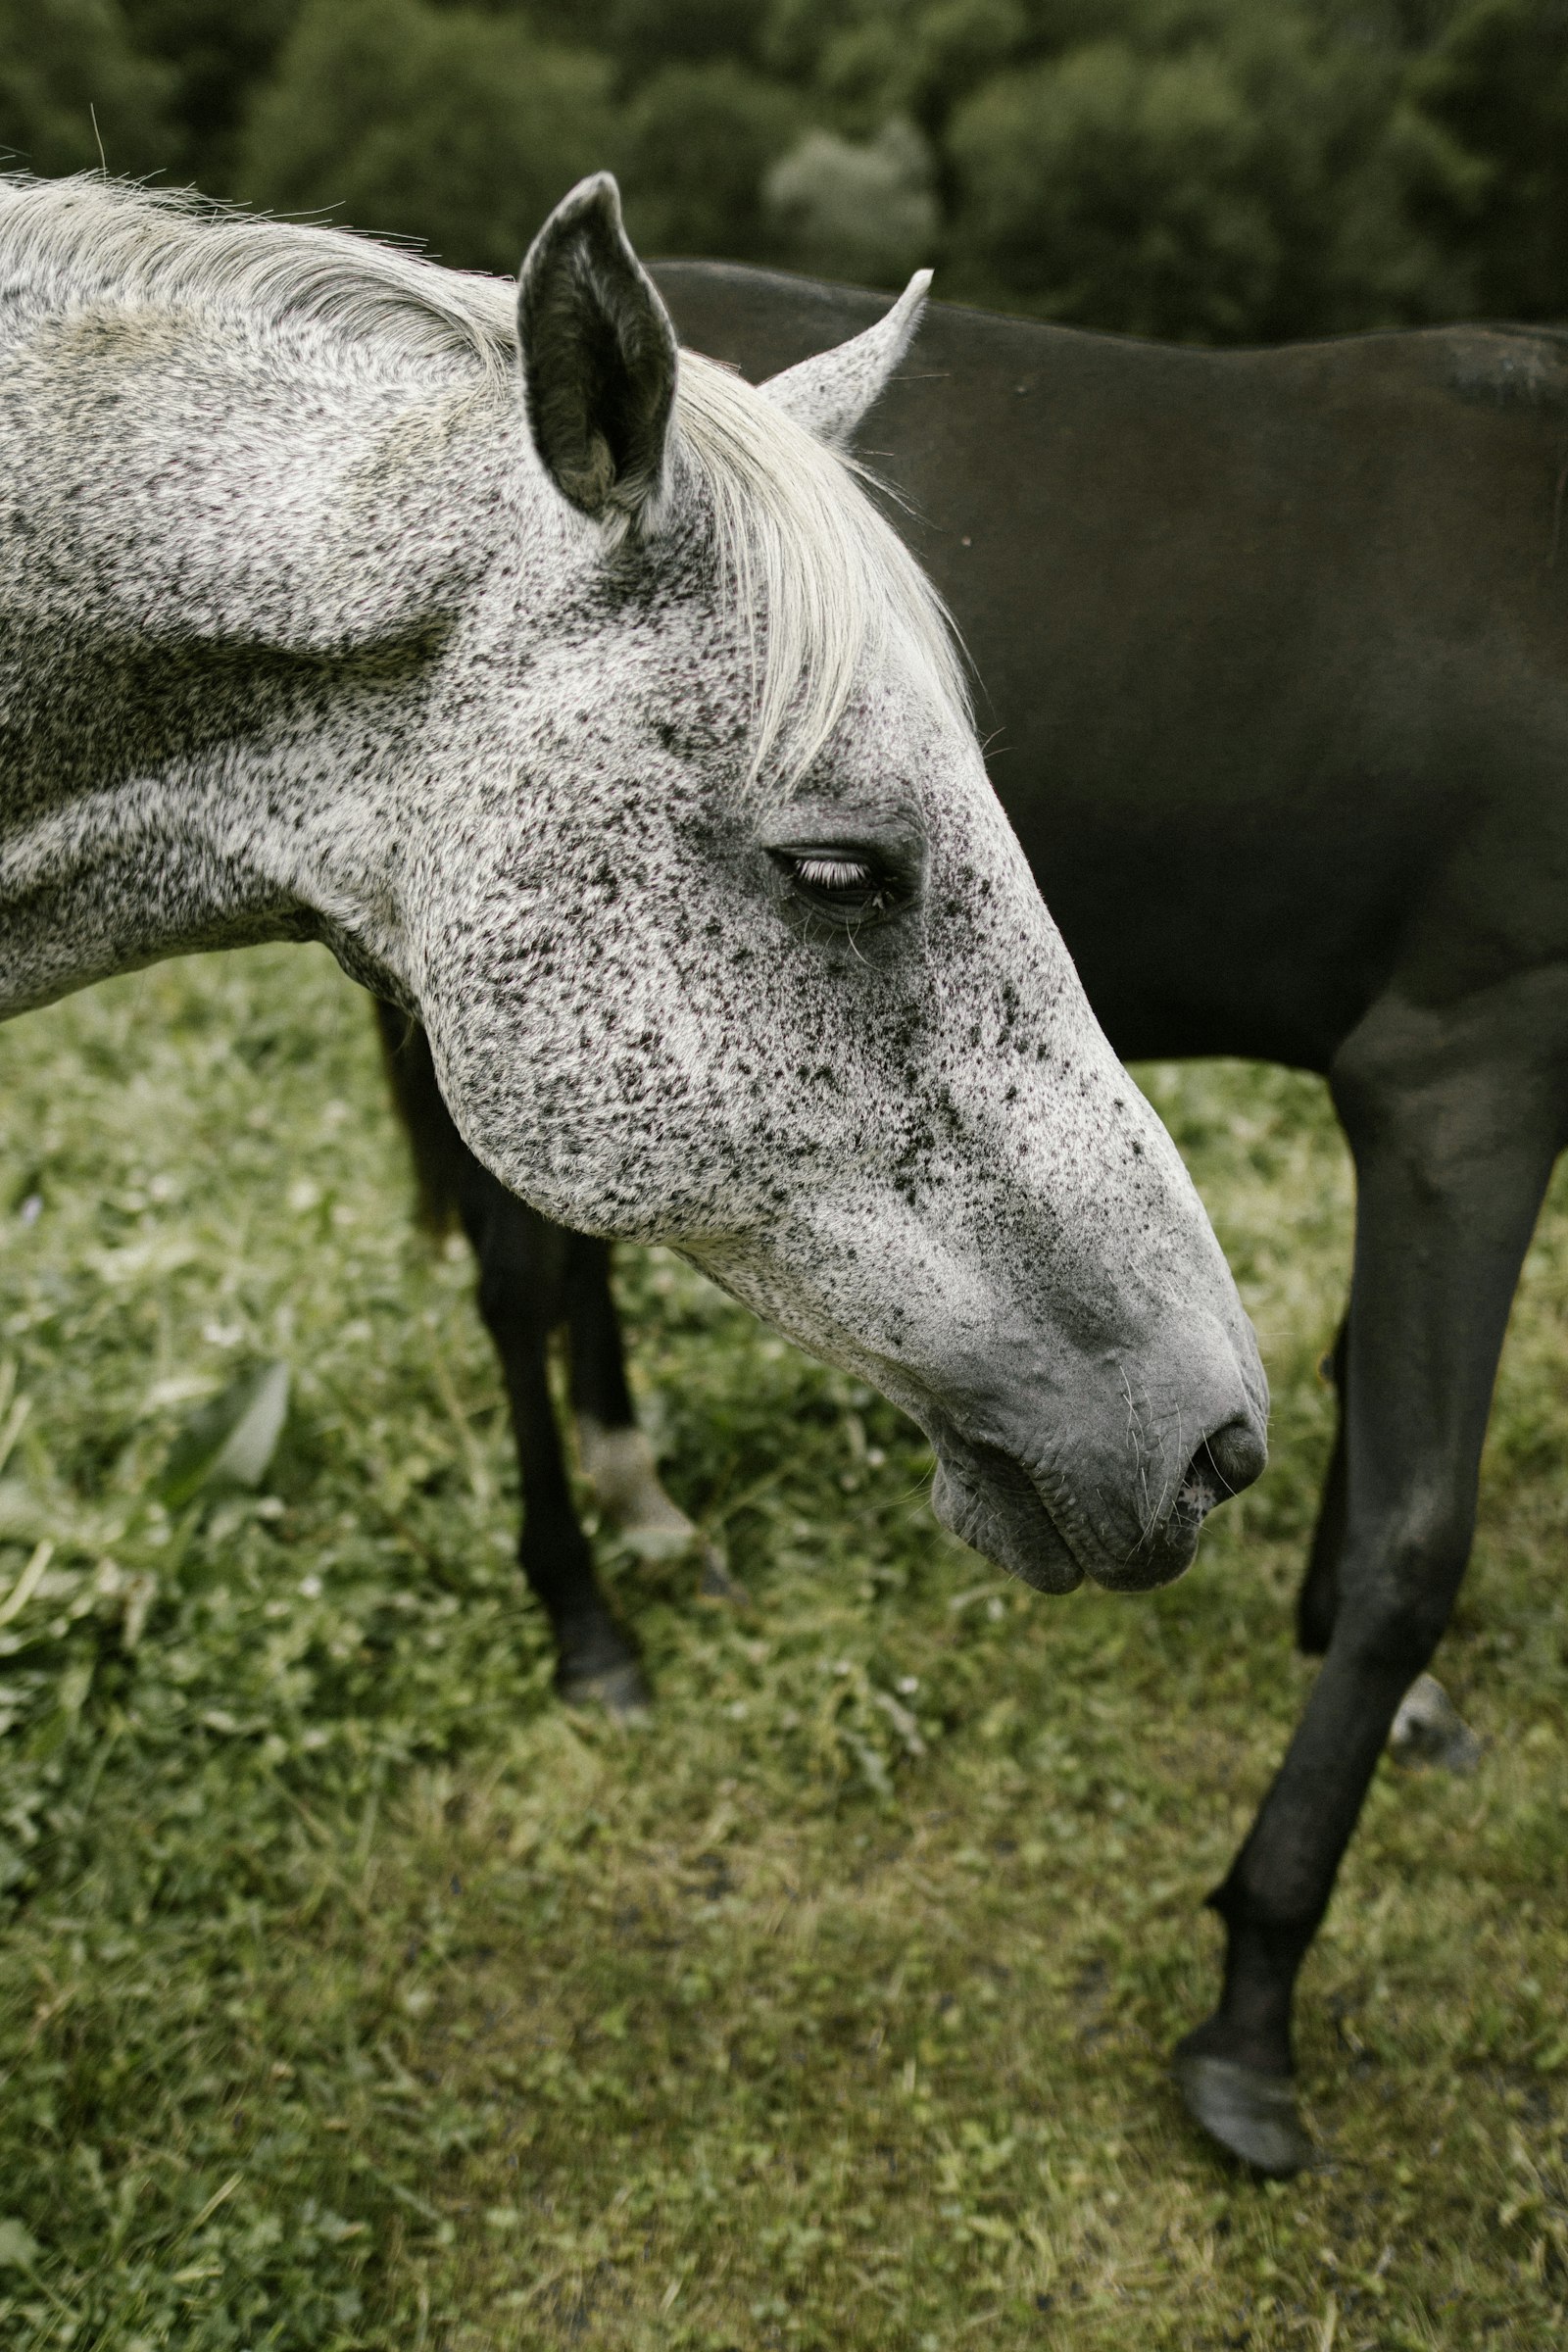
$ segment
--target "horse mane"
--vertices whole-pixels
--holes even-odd
[[[184,191],[154,190],[90,172],[54,180],[0,173],[0,299],[15,298],[25,278],[54,312],[115,306],[198,310],[253,332],[258,324],[316,329],[329,349],[427,380],[432,370],[514,409],[519,363],[513,283],[444,268],[416,253],[336,228],[261,219]],[[676,449],[707,495],[722,587],[751,646],[755,683],[751,780],[774,765],[787,791],[806,771],[839,724],[865,659],[902,650],[956,712],[968,713],[962,660],[941,599],[863,487],[866,471],[814,439],[730,369],[682,351],[675,411]]]

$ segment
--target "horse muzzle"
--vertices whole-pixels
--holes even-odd
[[[1088,1577],[1109,1591],[1156,1589],[1182,1575],[1195,1557],[1208,1511],[1257,1479],[1267,1458],[1261,1419],[1250,1411],[1233,1415],[1203,1439],[1177,1479],[1164,1510],[1145,1515],[1126,1506],[1091,1517],[1061,1482],[1003,1446],[969,1440],[948,1425],[932,1435],[939,1461],[931,1500],[935,1515],[954,1535],[1037,1591],[1067,1593]],[[1100,1521],[1108,1518],[1128,1540],[1123,1544]]]

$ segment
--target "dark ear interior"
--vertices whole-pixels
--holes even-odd
[[[676,343],[668,314],[623,233],[616,181],[603,172],[580,183],[552,214],[531,245],[519,277],[518,318],[527,414],[534,444],[552,479],[572,505],[595,519],[645,519],[662,487],[676,375]]]

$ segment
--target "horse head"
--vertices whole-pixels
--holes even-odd
[[[429,1030],[447,1102],[471,1148],[505,1183],[559,1221],[588,1231],[668,1243],[807,1348],[873,1382],[926,1430],[938,1456],[935,1508],[956,1533],[1035,1586],[1152,1586],[1188,1564],[1205,1509],[1261,1469],[1266,1394],[1252,1334],[1197,1196],[1165,1132],[1110,1052],[986,778],[954,644],[935,597],[841,451],[914,331],[924,280],[879,327],[760,389],[678,349],[663,306],[622,232],[614,183],[603,175],[575,189],[540,231],[520,273],[512,502],[516,530],[455,642],[435,726],[445,775],[408,848],[408,992]]]

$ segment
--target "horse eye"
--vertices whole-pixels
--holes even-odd
[[[878,861],[862,852],[833,848],[778,850],[773,857],[800,896],[817,908],[842,916],[864,917],[884,911],[898,895],[892,879]]]

